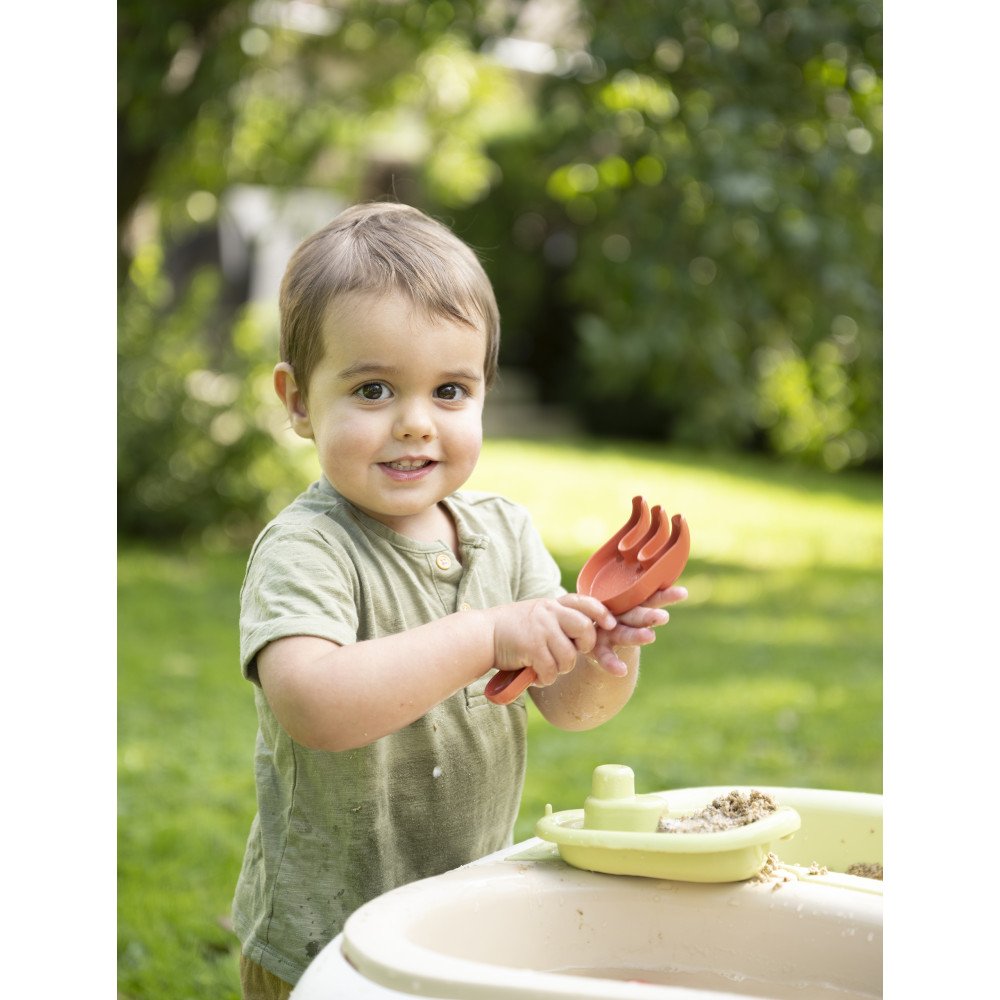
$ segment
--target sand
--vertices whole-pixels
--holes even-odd
[[[667,833],[695,833],[718,832],[746,825],[772,814],[778,809],[778,804],[772,796],[757,790],[752,790],[747,794],[734,789],[726,795],[716,798],[707,806],[695,813],[677,818],[662,817],[656,830]]]
[[[723,796],[718,797],[700,811],[676,818],[661,817],[656,832],[685,834],[692,833],[720,832],[749,824],[774,813],[779,807],[779,803],[768,794],[755,789],[747,793],[734,790]],[[783,864],[777,856],[770,852],[754,881],[762,882],[787,882],[796,876],[783,869]],[[847,867],[846,874],[879,880],[883,880],[883,867],[881,863],[858,862]],[[827,874],[828,868],[815,863],[809,869],[810,876]]]

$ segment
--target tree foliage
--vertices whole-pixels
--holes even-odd
[[[596,64],[584,79],[549,79],[540,95],[540,135],[528,157],[519,143],[498,151],[504,181],[490,197],[512,221],[504,235],[496,225],[489,237],[505,244],[494,276],[512,297],[531,269],[545,276],[549,309],[532,315],[533,295],[522,299],[523,356],[545,371],[550,390],[574,405],[591,429],[705,445],[762,446],[814,460],[832,469],[877,461],[880,454],[880,56],[876,9],[861,4],[764,4],[722,1],[688,5],[628,3],[593,5],[589,52]]]
[[[225,193],[242,184],[334,192],[346,200],[396,196],[439,216],[479,249],[497,290],[505,326],[501,362],[533,371],[547,397],[571,406],[591,431],[711,446],[764,449],[833,469],[879,464],[881,456],[881,7],[853,0],[697,0],[672,5],[638,2],[316,2],[170,0],[156,6],[121,0],[119,213],[121,257],[120,505],[124,528],[137,533],[252,522],[271,506],[284,468],[274,458],[262,396],[275,349],[274,313],[247,307],[208,254],[202,267],[191,249],[214,229]]]

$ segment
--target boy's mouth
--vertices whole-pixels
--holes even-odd
[[[402,460],[380,463],[394,471],[405,472],[410,472],[422,469],[433,464],[432,460],[426,459],[402,459]]]
[[[413,458],[415,459],[403,459],[380,463],[381,467],[391,479],[401,483],[411,481],[419,480],[428,475],[438,463],[434,460]]]

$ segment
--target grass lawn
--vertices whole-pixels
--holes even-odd
[[[489,441],[470,488],[495,489],[529,506],[571,589],[584,558],[626,520],[635,493],[686,515],[692,530],[692,557],[682,579],[691,595],[645,652],[637,694],[618,718],[587,734],[554,731],[531,709],[528,777],[515,838],[527,838],[548,801],[558,810],[582,806],[594,765],[613,761],[633,767],[639,792],[706,784],[767,784],[882,791],[881,571],[881,481],[876,477],[811,473],[759,459],[704,457],[655,446]],[[119,996],[124,999],[238,998],[237,945],[227,925],[229,905],[255,803],[251,769],[255,724],[252,694],[237,667],[236,617],[245,554],[154,550],[124,544],[119,554]]]

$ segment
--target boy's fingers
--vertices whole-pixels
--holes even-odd
[[[652,606],[659,607],[663,605],[677,603],[684,600],[688,597],[688,592],[686,587],[679,585],[675,585],[658,591],[644,604],[647,606]]]
[[[536,657],[533,667],[538,678],[534,686],[539,687],[545,687],[555,682],[561,674],[568,672],[576,663],[577,651],[572,642],[563,633],[559,632],[550,636],[546,642],[544,649]]]
[[[666,624],[669,620],[669,614],[665,609],[645,606],[639,606],[619,616],[619,624],[640,628],[651,628]]]
[[[648,627],[639,627],[619,626],[611,640],[614,645],[645,645],[653,643],[656,637],[652,629]]]
[[[557,670],[559,674],[567,673],[575,667],[578,652],[574,642],[562,633],[554,638],[549,644],[557,665]]]
[[[602,637],[589,656],[597,662],[600,667],[613,676],[625,676],[628,671],[627,664],[619,658],[610,644]]]
[[[560,602],[563,606],[573,608],[584,614],[596,624],[605,629],[611,629],[615,627],[616,619],[599,600],[591,596],[575,593],[571,593],[560,598]]]
[[[558,623],[561,630],[560,637],[568,641],[571,645],[573,651],[574,661],[576,653],[589,653],[595,646],[597,639],[597,627],[586,615],[569,608],[563,608]]]
[[[564,608],[561,612],[559,624],[564,634],[573,640],[589,641],[591,648],[596,640],[596,630],[595,623],[583,613],[571,608]]]

